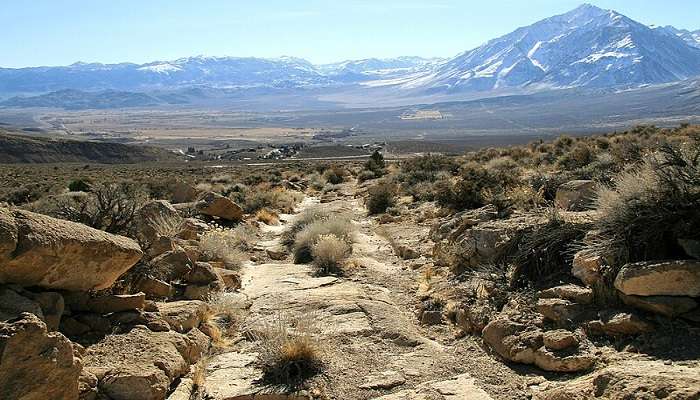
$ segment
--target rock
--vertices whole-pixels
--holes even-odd
[[[241,286],[241,278],[237,272],[221,268],[214,268],[214,269],[220,277],[224,283],[226,289],[231,290],[238,290]]]
[[[594,366],[596,359],[592,354],[578,349],[574,352],[570,351],[553,351],[545,347],[542,347],[536,351],[534,359],[534,364],[545,371],[560,372],[576,372],[588,370]]]
[[[175,240],[173,238],[165,236],[160,236],[157,238],[152,239],[149,243],[150,245],[147,250],[148,257],[156,257],[160,255],[177,249]]]
[[[696,259],[700,259],[700,240],[684,239],[678,239],[678,243],[683,249],[686,254],[690,257]]]
[[[48,331],[54,331],[58,330],[65,307],[64,297],[60,293],[54,292],[49,292],[33,293],[29,292],[26,294],[39,304],[44,315],[44,322],[46,323]]]
[[[477,304],[469,305],[463,305],[456,308],[448,306],[448,314],[454,314],[451,318],[460,329],[462,334],[481,333],[484,328],[496,313],[496,311],[490,303],[486,302],[477,302]]]
[[[167,398],[167,400],[190,400],[192,399],[195,388],[194,382],[190,376],[185,376],[187,377],[182,378],[175,389]]]
[[[510,361],[528,364],[534,363],[535,351],[543,346],[543,339],[542,332],[537,329],[505,319],[498,319],[489,323],[482,332],[483,339],[493,350],[504,358]]]
[[[98,380],[96,376],[92,373],[86,370],[82,370],[78,380],[79,390],[79,400],[96,400],[98,393]]]
[[[576,347],[579,345],[579,341],[575,334],[565,330],[561,329],[558,330],[548,331],[543,334],[543,339],[544,345],[547,349],[554,350],[561,350],[569,348]]]
[[[405,245],[397,245],[394,249],[396,255],[405,260],[411,260],[419,258],[421,256],[419,252]]]
[[[548,319],[558,322],[562,322],[575,320],[584,310],[582,305],[558,298],[546,298],[537,300],[536,310]]]
[[[527,232],[546,223],[545,217],[530,214],[517,216],[506,220],[497,220],[485,222],[469,228],[465,227],[457,228],[448,235],[446,239],[437,243],[433,251],[433,256],[437,262],[443,265],[455,265],[456,261],[453,249],[459,249],[459,263],[474,267],[498,263],[507,255],[517,239]]]
[[[688,297],[662,296],[632,296],[622,295],[620,296],[624,303],[630,306],[653,313],[659,314],[671,318],[673,318],[690,311],[698,307],[698,303],[695,299]]]
[[[141,293],[126,295],[105,295],[94,297],[85,292],[75,292],[71,293],[66,293],[65,301],[72,311],[88,311],[100,314],[105,314],[131,310],[143,309],[145,305],[145,293]]]
[[[430,236],[436,243],[443,239],[453,240],[460,236],[464,231],[482,222],[494,220],[498,218],[498,211],[496,207],[492,205],[488,205],[479,209],[463,211],[442,220],[431,229]]]
[[[197,339],[173,332],[152,332],[144,327],[137,326],[126,334],[110,335],[100,342],[88,348],[84,360],[86,370],[95,374],[99,378],[98,391],[114,400],[164,400],[173,382],[178,378],[188,373],[190,369],[189,365],[197,361],[202,351]]]
[[[599,256],[588,256],[583,252],[579,251],[574,255],[571,273],[589,287],[601,281],[602,277],[601,274],[601,270],[605,265],[605,261],[603,257]]]
[[[215,282],[208,285],[204,285],[190,284],[186,286],[184,294],[184,298],[191,300],[203,300],[205,301],[212,297],[213,293],[221,292],[224,288],[223,282]]]
[[[177,236],[182,239],[187,240],[197,240],[199,236],[209,230],[209,225],[205,223],[205,222],[195,218],[185,218],[181,226],[181,229]]]
[[[150,268],[149,273],[156,278],[169,282],[176,280],[182,279],[190,273],[194,264],[183,248],[179,248],[177,249],[163,254],[153,259],[149,264]]]
[[[230,221],[240,221],[243,216],[243,211],[240,206],[239,206],[229,199],[220,195],[216,194],[212,192],[208,192],[196,203],[196,207],[199,213],[212,217],[215,217]]]
[[[3,321],[15,319],[23,313],[30,313],[36,315],[39,319],[44,320],[44,315],[42,310],[40,304],[31,299],[23,296],[11,289],[4,287],[0,287],[0,321]]]
[[[129,238],[114,235],[79,224],[21,210],[0,209],[1,230],[0,237],[7,241],[0,244],[0,282],[76,291],[105,289],[111,286],[117,278],[133,266],[143,254],[138,244]]]
[[[580,304],[591,304],[594,298],[594,294],[592,289],[582,287],[577,285],[569,284],[543,290],[538,293],[538,297],[542,299],[549,298],[556,298],[568,300]]]
[[[168,202],[164,200],[154,200],[147,203],[138,210],[134,220],[138,237],[142,240],[150,244],[156,243],[161,236],[171,236],[165,233],[174,230],[172,237],[179,231],[179,227],[182,222],[182,218],[176,209]]]
[[[475,378],[468,374],[462,374],[443,381],[431,381],[420,384],[414,389],[405,390],[375,398],[375,400],[467,400],[492,400],[494,399],[478,386]]]
[[[700,398],[700,375],[697,368],[673,365],[666,365],[662,362],[631,359],[609,366],[592,374],[568,381],[560,385],[536,394],[534,398],[538,400],[584,400],[592,398],[614,400],[641,399],[695,399]]]
[[[170,190],[172,193],[171,199],[172,203],[177,204],[184,203],[188,203],[196,201],[200,193],[201,192],[191,185],[185,182],[181,181],[176,181],[170,185]]]
[[[185,278],[188,283],[204,285],[217,281],[220,277],[214,269],[209,263],[203,262],[196,262],[190,272]]]
[[[190,240],[176,239],[176,244],[182,248],[185,252],[192,262],[198,262],[202,257],[202,252],[199,245],[199,242],[195,240]]]
[[[148,298],[155,299],[170,298],[173,294],[173,290],[172,286],[168,283],[158,279],[147,276],[145,276],[138,279],[136,286],[138,290],[145,293]]]
[[[420,316],[420,320],[421,324],[426,325],[438,325],[442,323],[442,312],[440,311],[424,310]]]
[[[391,389],[397,386],[403,385],[406,380],[403,374],[399,372],[393,371],[384,371],[384,372],[377,374],[367,376],[365,383],[359,386],[360,389],[385,390]]]
[[[205,302],[197,300],[179,301],[163,303],[158,303],[159,310],[164,319],[172,328],[179,332],[187,332],[193,328],[197,328],[209,310],[208,306]]]
[[[289,254],[288,250],[283,246],[276,246],[268,248],[265,251],[269,258],[280,261],[282,260],[286,260]]]
[[[75,357],[72,343],[59,332],[47,332],[46,326],[37,316],[24,312],[19,318],[5,322],[0,322],[0,398],[4,399],[41,400],[56,399],[77,400],[79,391],[78,380],[82,366],[79,358]]]
[[[616,312],[612,311],[602,315],[601,321],[593,321],[589,324],[589,328],[595,333],[601,333],[612,336],[636,335],[653,331],[654,330],[654,326],[634,314],[623,312]]]
[[[615,280],[614,285],[618,290],[626,295],[651,296],[683,296],[696,297],[700,296],[700,261],[690,260],[676,260],[672,261],[647,261],[629,264],[622,267]]]
[[[575,180],[563,184],[557,189],[555,200],[555,204],[557,208],[570,211],[583,211],[589,206],[594,198],[596,186],[594,181],[589,180]]]

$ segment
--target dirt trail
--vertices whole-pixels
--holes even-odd
[[[350,215],[358,228],[351,266],[343,277],[314,277],[309,266],[292,264],[290,260],[247,264],[242,271],[242,293],[247,299],[249,306],[241,326],[241,332],[259,330],[264,321],[273,321],[282,315],[289,319],[311,318],[321,348],[325,371],[310,381],[311,393],[320,398],[353,400],[368,399],[509,399],[526,398],[522,377],[485,353],[475,340],[469,338],[456,340],[447,325],[424,327],[419,324],[415,313],[418,303],[415,294],[420,274],[409,267],[408,263],[395,256],[387,240],[377,234],[377,224],[370,219],[359,201],[347,193],[337,200],[322,204],[313,198],[307,198],[299,207],[299,212],[310,207],[318,207]],[[215,399],[258,399],[303,398],[290,396],[278,397],[257,383],[262,373],[254,367],[256,352],[255,343],[242,338],[227,352],[212,357],[207,365],[206,390]],[[295,215],[282,215],[282,225],[263,227],[263,237],[258,245],[264,248],[273,248],[279,245],[280,235]]]

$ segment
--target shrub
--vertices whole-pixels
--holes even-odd
[[[324,172],[323,176],[326,182],[333,185],[336,185],[344,182],[346,173],[347,172],[338,166],[333,166]]]
[[[370,157],[370,159],[364,164],[365,171],[362,172],[358,179],[361,182],[365,180],[382,177],[385,173],[386,165],[383,155],[377,150],[375,150]],[[370,179],[370,172],[372,177]]]
[[[313,255],[312,251],[313,247],[321,236],[326,235],[332,235],[350,245],[353,243],[354,229],[349,219],[336,217],[332,219],[317,220],[307,225],[300,231],[296,234],[293,247],[292,249],[295,263],[304,263],[313,261]]]
[[[679,246],[678,239],[700,239],[700,144],[696,141],[685,147],[664,145],[657,154],[641,164],[620,174],[612,187],[599,189],[596,202],[597,216],[593,226],[597,232],[595,236],[582,250],[589,255],[603,255],[614,267],[619,267],[627,263],[652,259],[671,259],[687,257]]]
[[[90,181],[91,180],[83,179],[72,180],[68,185],[68,189],[72,192],[89,192],[92,184]]]
[[[515,267],[510,278],[512,283],[521,284],[525,281],[534,282],[539,282],[552,275],[559,273],[568,274],[573,256],[572,244],[583,239],[586,231],[591,227],[587,224],[577,224],[564,221],[555,211],[551,211],[547,223],[523,235],[518,242],[517,248],[512,255],[512,263]]]
[[[289,191],[282,188],[276,188],[272,189],[267,185],[261,185],[251,190],[247,190],[237,195],[232,197],[238,199],[243,198],[242,202],[244,210],[248,213],[254,213],[261,209],[266,208],[286,213],[291,213],[304,196],[301,193]]]
[[[268,322],[251,333],[257,345],[258,355],[257,363],[263,372],[263,381],[268,384],[285,386],[290,389],[296,389],[307,379],[320,371],[322,367],[318,343],[313,339],[313,318],[305,316],[292,320],[280,315],[274,321]]]
[[[377,177],[374,172],[367,170],[363,170],[358,174],[357,178],[359,183],[360,183],[377,178]]]
[[[291,248],[294,244],[296,235],[307,226],[314,222],[326,220],[331,216],[329,212],[318,207],[314,207],[305,210],[295,218],[289,228],[284,231],[281,236],[281,241],[284,246]]]
[[[392,184],[383,183],[371,187],[368,191],[368,196],[366,202],[366,206],[370,215],[380,214],[386,212],[387,209],[395,205],[396,201],[396,189]]]
[[[56,217],[78,222],[111,233],[134,236],[134,220],[136,213],[147,200],[147,195],[142,186],[129,182],[111,184],[105,183],[92,186],[89,193],[73,196],[64,196],[49,198],[37,205],[37,211]]]
[[[412,158],[401,163],[400,167],[399,180],[410,186],[420,182],[431,182],[435,180],[436,176],[439,172],[447,172],[451,174],[457,173],[459,169],[459,165],[453,157],[429,154],[428,155]]]
[[[339,274],[341,263],[347,259],[351,252],[351,248],[346,241],[339,238],[332,234],[318,236],[317,241],[313,244],[311,252],[313,259],[313,263],[316,268],[317,275]]]

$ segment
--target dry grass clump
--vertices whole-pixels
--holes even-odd
[[[387,183],[380,183],[368,189],[368,196],[366,200],[366,206],[370,215],[380,214],[386,212],[388,208],[393,207],[396,203],[396,196],[397,190],[395,186]]]
[[[263,381],[270,385],[279,385],[291,389],[296,389],[307,379],[316,374],[322,369],[319,346],[313,335],[314,328],[312,317],[304,316],[294,319],[288,318],[279,314],[273,321],[264,323],[261,327],[251,334],[256,343],[258,352],[258,365],[263,371]]]
[[[589,255],[603,255],[613,267],[620,267],[626,263],[654,259],[674,259],[687,257],[679,243],[679,239],[700,239],[700,142],[694,141],[683,146],[663,145],[657,154],[639,165],[620,174],[615,180],[613,186],[600,189],[596,201],[597,217],[594,224],[596,235],[584,246],[583,251]]]
[[[259,221],[264,223],[268,225],[275,225],[279,223],[279,218],[278,214],[265,208],[256,211],[256,219]]]
[[[328,219],[331,217],[331,213],[317,206],[305,210],[296,217],[289,228],[288,228],[282,233],[281,240],[283,245],[290,248],[294,245],[296,235],[308,225],[314,222]]]
[[[204,233],[200,239],[199,246],[203,259],[209,261],[219,261],[223,262],[226,268],[233,270],[240,268],[245,258],[243,252],[251,247],[252,235],[245,226],[240,226],[234,229],[220,230],[212,230]]]
[[[354,240],[354,227],[349,219],[341,216],[341,217],[318,219],[304,226],[295,236],[292,248],[295,263],[306,263],[314,260],[312,249],[322,235],[331,235],[351,246]]]
[[[158,236],[168,237],[172,238],[178,235],[183,229],[184,221],[182,217],[170,214],[159,214],[149,221],[150,225],[154,230]]]
[[[343,183],[348,173],[346,170],[339,166],[335,165],[325,170],[323,174],[323,177],[326,183],[333,185],[337,185]]]
[[[346,241],[339,238],[332,234],[319,236],[315,243],[312,245],[311,252],[313,263],[316,269],[316,274],[321,275],[338,274],[341,270],[342,263],[351,255],[352,248]]]
[[[211,328],[207,333],[215,343],[222,347],[226,345],[228,337],[236,335],[236,323],[241,320],[242,307],[241,298],[233,292],[214,292],[206,299],[209,306],[209,311],[203,319],[203,324],[209,328]]]

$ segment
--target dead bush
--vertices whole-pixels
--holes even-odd
[[[147,194],[141,185],[128,182],[121,183],[104,183],[91,186],[90,192],[67,196],[58,196],[44,199],[34,206],[34,210],[59,218],[81,223],[111,233],[134,236],[134,219],[137,211],[148,199]]]

